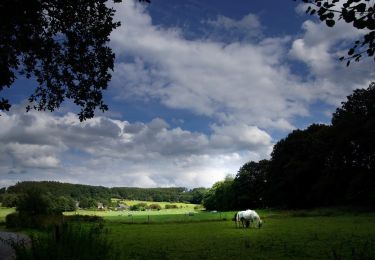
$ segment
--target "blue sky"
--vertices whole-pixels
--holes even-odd
[[[129,0],[116,5],[116,19],[122,21],[122,26],[112,33],[110,44],[116,54],[116,62],[111,83],[104,96],[110,108],[108,113],[98,113],[96,118],[80,123],[74,113],[78,110],[68,102],[56,113],[24,112],[27,96],[34,83],[20,78],[11,89],[2,93],[15,104],[12,110],[0,117],[0,186],[6,186],[22,180],[51,180],[109,186],[127,186],[150,187],[165,186],[208,187],[228,174],[235,174],[244,162],[269,158],[273,145],[295,128],[303,128],[312,123],[329,123],[332,112],[353,89],[366,87],[374,77],[374,62],[365,60],[348,68],[337,59],[344,54],[347,47],[363,33],[342,22],[330,29],[304,13],[305,7],[295,1],[238,1],[234,6],[233,1],[193,0],[177,1],[153,0],[151,5],[142,5]]]

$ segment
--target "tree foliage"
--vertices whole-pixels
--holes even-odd
[[[23,194],[27,192],[31,189],[36,189],[43,190],[43,193],[48,193],[57,198],[62,196],[66,198],[70,198],[78,202],[79,202],[80,207],[85,208],[96,207],[98,202],[109,205],[111,198],[128,199],[135,200],[158,201],[181,202],[189,202],[199,204],[202,202],[203,195],[207,189],[203,188],[198,188],[190,190],[183,187],[157,188],[118,187],[110,188],[99,186],[95,186],[64,183],[49,181],[39,182],[25,181],[9,187],[6,191],[6,194]]]
[[[309,4],[306,13],[318,15],[320,20],[325,22],[327,26],[331,27],[335,26],[337,20],[342,20],[350,24],[355,28],[359,30],[364,29],[365,33],[362,39],[357,40],[347,53],[347,56],[340,57],[340,60],[347,60],[347,67],[350,63],[353,60],[357,62],[361,60],[364,56],[373,57],[375,52],[375,6],[372,0],[347,0],[342,3],[338,0],[304,0],[302,1]]]
[[[234,186],[236,197],[236,203],[238,208],[254,208],[263,207],[264,203],[266,188],[268,180],[268,175],[269,160],[262,160],[258,162],[251,161],[245,164],[240,168],[234,180]]]
[[[106,89],[111,77],[110,70],[113,70],[115,54],[108,46],[109,34],[121,24],[113,19],[115,10],[107,4],[108,0],[1,0],[0,8],[0,92],[5,88],[9,88],[20,75],[37,80],[37,86],[29,98],[27,109],[55,111],[65,99],[69,99],[82,109],[78,114],[81,121],[94,116],[95,108],[105,112],[108,108],[104,102],[102,91]],[[11,105],[7,99],[0,97],[0,110],[8,111]],[[138,0],[142,2],[151,2],[148,0]],[[113,0],[113,2],[121,2],[121,0]]]
[[[203,202],[207,209],[241,209],[263,207],[306,208],[328,206],[348,205],[374,207],[375,201],[375,83],[371,83],[367,89],[356,89],[333,115],[332,125],[314,124],[303,130],[295,130],[275,144],[269,161],[250,162],[243,165],[232,182],[226,181],[215,183],[205,196]]]

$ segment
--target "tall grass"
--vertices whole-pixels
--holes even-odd
[[[110,242],[107,238],[107,231],[102,223],[91,224],[69,223],[65,223],[60,226],[56,226],[48,232],[39,234],[36,236],[31,236],[31,243],[20,242],[18,243],[13,243],[12,247],[15,249],[17,259],[22,260],[48,260],[53,259],[66,260],[113,259],[118,259],[118,255]]]

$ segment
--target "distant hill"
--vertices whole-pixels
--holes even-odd
[[[190,190],[184,187],[156,188],[117,187],[110,188],[101,186],[94,186],[78,184],[63,183],[52,181],[43,181],[39,182],[29,181],[20,182],[13,186],[11,186],[6,189],[1,189],[2,193],[19,194],[25,193],[28,189],[36,189],[40,190],[44,193],[48,193],[54,196],[59,196],[70,197],[78,201],[80,201],[85,198],[89,198],[98,201],[108,201],[112,198],[117,198],[135,200],[154,201],[161,202],[159,201],[180,202],[201,203],[204,194],[206,190],[205,188],[196,188]]]

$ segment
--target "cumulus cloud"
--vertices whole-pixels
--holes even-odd
[[[167,186],[210,186],[215,180],[219,180],[228,173],[235,173],[240,165],[249,160],[258,160],[267,156],[272,146],[272,139],[267,133],[257,127],[242,124],[235,127],[212,125],[212,134],[208,135],[179,128],[171,128],[167,122],[160,118],[156,118],[146,123],[141,122],[133,123],[100,116],[82,123],[77,120],[76,115],[70,113],[60,116],[38,112],[22,113],[4,114],[0,119],[0,124],[6,126],[0,130],[0,160],[1,164],[0,173],[2,179],[10,182],[17,176],[20,180],[33,179],[31,180],[45,179],[115,186],[140,186],[144,187]]]
[[[268,129],[289,130],[294,128],[293,121],[299,117],[308,117],[310,113],[310,105],[320,101],[333,106],[339,106],[339,102],[355,88],[366,87],[374,75],[372,61],[363,61],[359,67],[356,63],[348,70],[344,64],[338,62],[338,57],[342,56],[347,47],[361,32],[344,23],[339,23],[333,29],[310,20],[302,24],[302,34],[298,36],[267,37],[262,34],[262,26],[258,17],[251,13],[238,20],[218,15],[216,20],[205,21],[204,25],[214,28],[252,33],[256,36],[256,41],[243,41],[226,33],[221,33],[227,39],[201,37],[193,40],[185,39],[179,28],[167,28],[152,25],[152,19],[143,6],[138,5],[131,1],[118,7],[118,19],[125,17],[127,26],[117,29],[111,37],[113,47],[119,55],[115,70],[113,85],[118,97],[125,99],[155,100],[172,109],[183,109],[199,115],[204,115],[221,124],[235,124],[239,122]],[[308,75],[298,76],[298,72],[292,70],[291,61],[298,61],[307,66]]]
[[[115,69],[113,85],[116,92],[123,98],[156,99],[169,108],[188,110],[200,115],[205,115],[223,124],[232,124],[236,122],[242,122],[249,125],[257,125],[261,127],[272,127],[282,129],[289,129],[293,128],[290,118],[299,115],[308,115],[308,106],[305,102],[311,99],[310,93],[284,63],[284,58],[288,52],[287,46],[290,41],[290,37],[274,38],[264,38],[256,43],[235,41],[228,43],[217,41],[213,39],[190,40],[184,39],[178,29],[157,27],[152,25],[152,19],[142,7],[131,1],[118,8],[118,20],[125,16],[127,27],[122,27],[115,31],[111,37],[113,46],[119,56]],[[250,14],[238,21],[228,18],[220,17],[209,24],[224,28],[236,28],[243,31],[248,31],[249,27],[260,29],[260,23],[256,16]],[[133,57],[130,62],[122,53],[126,53],[129,57]]]
[[[243,17],[239,20],[232,19],[223,15],[219,15],[215,18],[217,19],[204,21],[203,20],[203,24],[209,25],[205,36],[212,40],[224,42],[254,42],[260,39],[263,35],[263,27],[259,19],[256,15],[249,13]]]
[[[302,24],[303,34],[295,39],[289,52],[290,57],[304,63],[308,67],[310,79],[307,83],[316,98],[335,106],[339,105],[341,100],[354,89],[367,87],[375,76],[373,59],[364,59],[359,63],[353,62],[348,69],[345,62],[339,62],[339,58],[347,54],[348,48],[352,46],[355,40],[359,39],[364,35],[364,30],[359,30],[341,20],[337,22],[335,26],[331,28],[318,21],[308,20]],[[297,10],[306,10],[306,5],[300,5]]]

